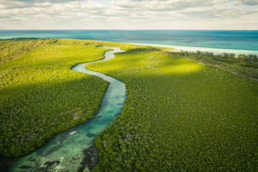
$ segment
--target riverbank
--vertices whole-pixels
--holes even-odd
[[[98,163],[98,154],[99,152],[95,146],[94,142],[97,135],[101,133],[105,128],[107,128],[117,115],[119,115],[122,109],[126,96],[126,89],[124,84],[116,79],[98,72],[93,71],[85,68],[86,65],[105,61],[114,58],[114,54],[124,52],[118,48],[114,48],[114,50],[106,51],[104,55],[104,59],[91,62],[83,63],[78,64],[71,69],[75,71],[95,76],[96,76],[110,83],[98,111],[95,115],[93,119],[91,119],[87,122],[76,127],[68,130],[57,135],[53,138],[47,142],[48,143],[35,151],[23,157],[10,165],[9,170],[15,172],[20,171],[23,169],[34,171],[40,170],[53,171],[63,169],[70,171],[79,171],[88,170],[92,171],[94,166]]]
[[[0,151],[3,156],[8,157],[15,157],[27,154],[46,143],[50,138],[59,133],[83,123],[94,117],[100,106],[103,97],[108,87],[108,83],[99,78],[92,76],[79,73],[71,70],[71,66],[82,62],[102,59],[105,49],[98,48],[94,45],[90,45],[86,46],[73,44],[71,40],[66,42],[56,42],[52,44],[47,44],[28,53],[21,53],[17,50],[16,58],[0,65],[1,81],[0,96],[0,126],[1,138]],[[20,40],[12,40],[14,46]],[[8,49],[8,46],[3,45],[3,47]],[[26,42],[31,40],[22,40]]]

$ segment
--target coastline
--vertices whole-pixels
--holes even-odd
[[[120,41],[108,40],[101,40],[89,39],[81,38],[83,39],[77,38],[54,37],[56,36],[49,37],[41,37],[43,36],[35,37],[36,36],[28,37],[24,37],[18,36],[3,38],[2,38],[0,34],[0,40],[4,40],[29,39],[70,39],[83,40],[102,41],[112,42],[129,44],[136,45],[143,45],[148,46],[161,47],[175,49],[171,51],[175,51],[178,52],[183,51],[187,51],[194,52],[198,51],[207,52],[211,52],[216,55],[224,53],[236,54],[234,55],[238,56],[239,54],[252,55],[257,55],[258,57],[258,50],[254,50],[236,49],[216,48],[201,47],[183,46],[177,45],[159,44],[145,43],[129,42],[125,42],[121,40]]]
[[[158,47],[171,48],[175,49],[175,51],[189,51],[194,52],[198,51],[211,52],[217,55],[217,54],[226,53],[232,53],[236,55],[237,57],[240,54],[244,54],[248,55],[252,54],[253,55],[257,55],[258,57],[258,51],[249,50],[245,50],[229,49],[220,49],[214,48],[196,47],[192,47],[182,46],[172,45],[154,44],[136,43],[129,43],[127,44],[138,45],[142,45],[153,46]]]

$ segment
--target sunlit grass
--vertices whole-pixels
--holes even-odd
[[[161,71],[165,73],[172,74],[185,74],[193,72],[196,72],[201,70],[205,68],[205,66],[203,65],[198,64],[183,58],[179,58],[171,57],[169,61],[166,62],[164,68],[162,65]],[[174,58],[174,62],[173,60]],[[176,64],[175,62],[176,60]]]

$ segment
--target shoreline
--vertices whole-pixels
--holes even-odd
[[[224,53],[232,53],[236,55],[237,57],[239,54],[252,55],[257,55],[258,57],[258,51],[250,50],[246,50],[228,49],[213,48],[199,47],[192,47],[182,46],[172,45],[154,44],[136,43],[127,43],[129,44],[136,45],[140,45],[153,46],[158,47],[171,48],[176,49],[174,50],[178,52],[183,51],[197,52],[196,51],[210,52],[214,53],[216,55]]]
[[[46,37],[48,38],[40,37],[14,37],[12,38],[4,39],[0,38],[0,40],[7,40],[26,39],[69,39],[82,40],[97,41],[101,41],[112,42],[129,44],[134,45],[152,46],[157,47],[161,47],[175,49],[170,51],[174,51],[177,52],[184,51],[195,52],[199,51],[206,52],[210,52],[214,54],[214,55],[218,55],[224,53],[236,54],[236,58],[239,54],[251,55],[255,55],[258,56],[258,50],[252,50],[234,49],[229,49],[217,48],[199,47],[184,46],[176,45],[157,44],[148,43],[144,43],[126,42],[109,41],[103,40],[83,39],[75,38],[64,38]]]
[[[69,39],[82,40],[97,41],[101,41],[112,42],[129,44],[136,45],[152,46],[157,47],[161,47],[175,49],[174,51],[178,52],[183,51],[195,52],[198,51],[207,52],[211,52],[215,55],[221,54],[224,53],[228,53],[235,54],[237,57],[239,54],[252,55],[257,55],[258,57],[258,50],[252,50],[234,49],[215,48],[201,47],[196,47],[186,46],[174,45],[160,44],[144,43],[126,42],[114,41],[100,40],[88,39],[70,38],[43,37],[13,37],[11,38],[0,38],[0,40],[6,40],[25,39]]]

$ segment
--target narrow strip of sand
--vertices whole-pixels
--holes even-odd
[[[250,55],[248,54],[257,55],[258,57],[258,51],[249,50],[245,50],[229,49],[220,49],[214,48],[196,47],[190,47],[184,46],[170,45],[154,44],[136,43],[130,43],[128,44],[141,45],[146,45],[159,47],[172,48],[176,50],[174,51],[189,51],[194,52],[198,51],[211,52],[215,54],[228,53],[232,53],[238,56],[239,54],[243,54]]]

